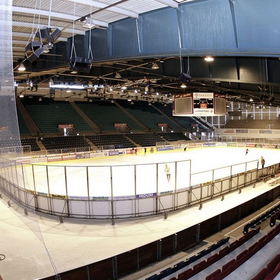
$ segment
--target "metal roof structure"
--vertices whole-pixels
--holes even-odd
[[[19,92],[28,92],[32,95],[50,95],[47,84],[50,79],[60,82],[105,85],[116,91],[125,86],[129,89],[143,91],[149,86],[149,94],[161,93],[164,97],[183,92],[219,92],[225,94],[229,100],[246,103],[253,99],[255,105],[280,106],[280,81],[275,74],[280,66],[278,51],[274,51],[278,41],[277,25],[278,21],[274,11],[269,9],[267,17],[271,19],[270,26],[264,26],[260,36],[267,36],[270,41],[265,48],[260,42],[257,48],[253,49],[258,28],[254,31],[244,28],[249,21],[253,25],[249,8],[242,16],[245,3],[238,1],[198,0],[177,1],[173,0],[104,0],[100,1],[78,0],[13,0],[12,14],[13,12],[12,31],[15,80],[21,85]],[[88,38],[94,39],[94,58],[88,61],[92,69],[87,73],[78,70],[74,75],[68,63],[73,53],[73,41],[78,45],[79,51],[88,48]],[[39,31],[50,28],[50,33],[57,30],[61,32],[49,46],[45,45],[36,61],[28,62],[26,49],[29,43],[40,37]],[[26,72],[20,73],[17,68],[20,63],[26,61],[28,65]],[[29,92],[28,80],[38,84],[38,90]],[[215,58],[215,62],[211,64],[204,61],[205,57],[212,54]],[[256,25],[262,27],[265,20],[260,17]],[[190,74],[188,80],[180,79],[180,74]],[[263,4],[257,4],[258,10],[269,8]],[[186,88],[180,88],[183,82],[187,84]],[[180,29],[177,35],[173,32]],[[214,8],[208,12],[209,6]],[[209,22],[213,22],[213,26],[209,26]],[[247,38],[252,32],[252,38]],[[152,26],[158,24],[157,29]],[[175,17],[178,22],[174,22]]]

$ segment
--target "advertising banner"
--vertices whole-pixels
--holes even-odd
[[[47,161],[50,162],[61,161],[62,159],[62,155],[48,155],[47,157]]]

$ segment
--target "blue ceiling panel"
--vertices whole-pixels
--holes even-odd
[[[181,6],[182,38],[182,46],[186,52],[196,52],[217,53],[235,49],[236,45],[235,34],[231,8],[229,1],[221,0],[212,0],[208,1],[190,2]]]
[[[142,41],[143,51],[144,54],[155,54],[159,55],[163,54],[178,53],[179,51],[178,19],[176,9],[170,8],[166,8],[164,9],[158,10],[151,12],[142,15],[141,26]]]
[[[139,55],[138,38],[137,30],[136,19],[128,18],[123,20],[116,22],[111,25],[112,31],[111,44],[112,52],[112,56],[117,58],[118,57],[123,57]]]
[[[234,5],[236,13],[236,17],[237,31],[238,33],[240,50],[244,50],[250,53],[259,53],[263,54],[268,53],[274,54],[273,53],[279,54],[280,38],[280,19],[279,15],[280,7],[280,0],[265,0],[267,1],[259,0],[235,0]]]

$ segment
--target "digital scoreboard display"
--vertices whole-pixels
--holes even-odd
[[[208,92],[193,92],[195,93],[190,93],[178,94],[174,95],[173,110],[173,116],[221,116],[226,114],[226,96],[221,94],[214,93]]]

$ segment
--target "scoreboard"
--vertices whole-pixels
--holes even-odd
[[[194,92],[192,93],[188,93],[178,94],[174,95],[173,110],[173,116],[219,116],[226,115],[226,96],[222,94],[207,92]]]

